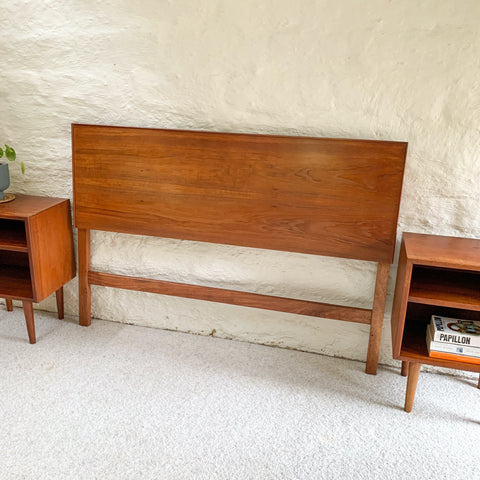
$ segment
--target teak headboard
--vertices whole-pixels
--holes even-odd
[[[376,372],[389,266],[393,258],[407,143],[397,142],[222,133],[73,124],[72,129],[72,147],[74,190],[74,222],[78,230],[80,304],[80,323],[87,326],[91,323],[90,284],[167,294],[369,324],[371,329],[366,372]],[[372,310],[155,280],[90,271],[90,230],[112,231],[339,257],[379,262]]]

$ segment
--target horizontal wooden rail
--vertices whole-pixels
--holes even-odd
[[[370,324],[372,311],[368,309],[335,305],[259,294],[211,287],[178,283],[160,280],[90,271],[87,276],[89,284],[147,292],[216,302],[283,312],[366,324]]]

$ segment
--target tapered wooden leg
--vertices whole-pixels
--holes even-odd
[[[401,371],[401,375],[403,376],[407,376],[409,371],[409,362],[403,361],[402,362]]]
[[[419,374],[421,368],[421,364],[414,362],[410,362],[408,375],[407,380],[407,385],[404,410],[407,412],[411,412],[413,405]]]
[[[35,344],[36,342],[35,330],[34,319],[33,306],[32,302],[23,301],[23,307],[26,323],[30,344]]]
[[[78,229],[78,266],[79,288],[79,323],[83,326],[89,326],[91,323],[91,288],[88,279],[88,275],[90,268],[90,230],[84,229]]]
[[[370,333],[366,365],[366,373],[375,375],[377,372],[378,358],[379,354],[383,320],[385,306],[388,281],[388,277],[390,265],[385,263],[379,263],[377,269],[375,289],[370,328]]]
[[[59,319],[64,319],[64,296],[63,287],[62,287],[55,292],[57,308],[58,316]]]
[[[6,303],[7,311],[13,311],[13,303],[12,299],[5,299]]]

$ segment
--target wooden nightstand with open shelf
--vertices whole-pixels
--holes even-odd
[[[392,335],[393,357],[402,361],[402,375],[408,375],[405,402],[405,411],[409,412],[412,408],[421,364],[471,371],[480,373],[480,365],[468,362],[468,358],[463,361],[453,361],[429,357],[426,340],[426,330],[432,314],[480,321],[480,240],[410,233],[404,233],[401,246],[392,316]]]
[[[75,267],[71,217],[69,200],[59,198],[41,197],[17,194],[15,201],[0,204],[0,296],[6,300],[7,310],[13,310],[12,300],[22,300],[30,343],[36,343],[33,310],[33,303],[38,303],[55,291],[59,318],[63,318],[63,286],[75,276]]]

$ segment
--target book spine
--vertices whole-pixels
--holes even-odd
[[[459,355],[451,353],[438,352],[431,349],[430,353],[430,357],[435,358],[450,360],[468,363],[476,364],[480,365],[480,358],[471,357],[467,356]]]
[[[450,353],[478,358],[480,358],[480,348],[459,346],[451,344],[447,344],[439,342],[432,341],[430,344],[430,351],[434,351],[446,353]]]
[[[468,335],[454,332],[448,328],[448,323],[454,323],[455,319],[446,318],[438,316],[432,316],[432,321],[430,325],[432,329],[432,340],[436,342],[441,342],[441,343],[457,345],[473,347],[480,347],[480,335]]]

